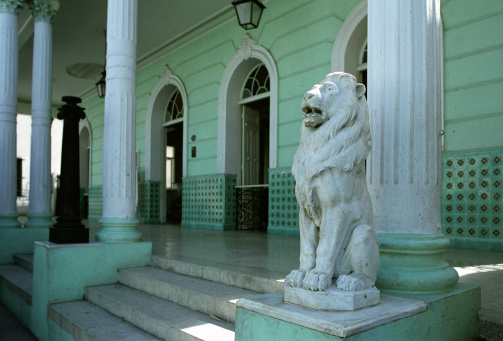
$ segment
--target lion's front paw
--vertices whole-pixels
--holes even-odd
[[[336,281],[336,288],[346,291],[357,291],[366,289],[372,287],[376,282],[366,276],[360,273],[351,273],[353,274],[339,276]]]
[[[316,291],[323,291],[327,289],[331,285],[332,281],[332,275],[324,272],[310,271],[306,276],[302,284],[303,288],[307,290]]]
[[[293,270],[285,279],[285,283],[290,286],[293,287],[302,287],[302,283],[307,272],[300,269],[297,270]]]

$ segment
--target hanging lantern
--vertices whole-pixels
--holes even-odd
[[[97,89],[98,95],[100,98],[104,98],[106,93],[106,71],[104,71],[103,70],[101,79],[96,83],[96,87]]]
[[[236,13],[240,26],[247,30],[257,28],[259,24],[262,14],[263,10],[265,7],[262,3],[257,0],[239,0],[231,2],[235,8]]]

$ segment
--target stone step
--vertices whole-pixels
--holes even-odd
[[[17,254],[19,255],[13,255],[14,263],[22,267],[31,272],[33,272],[33,254]]]
[[[0,285],[4,286],[12,291],[30,305],[32,304],[33,278],[33,274],[29,271],[24,268],[14,264],[7,264],[3,265],[0,265]]]
[[[223,322],[213,319],[209,316],[182,306],[125,286],[121,284],[111,284],[108,285],[86,287],[85,293],[86,299],[111,313],[160,338],[166,340],[213,340],[217,341],[234,340],[234,324]]]
[[[202,264],[198,264],[160,256],[152,255],[150,266],[189,276],[203,279],[236,287],[251,290],[260,293],[269,293],[283,290],[284,284],[282,280],[275,279],[264,276],[244,272],[246,269],[225,269]]]
[[[137,267],[119,270],[120,282],[135,289],[141,290],[150,294],[206,314],[212,315],[223,320],[235,323],[236,309],[236,303],[238,299],[246,297],[257,296],[257,292],[203,279],[179,274],[152,267]]]
[[[72,336],[76,340],[86,340],[107,341],[111,340],[132,341],[143,340],[141,341],[160,340],[160,339],[144,331],[97,306],[87,301],[81,300],[62,303],[53,304],[48,307],[48,319]],[[59,333],[49,325],[50,338],[56,339]]]

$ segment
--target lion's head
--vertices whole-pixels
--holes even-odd
[[[313,154],[308,158],[310,165],[314,168],[312,174],[327,168],[337,167],[348,171],[352,169],[361,169],[361,164],[366,158],[370,149],[370,130],[368,116],[368,110],[365,97],[365,86],[357,82],[353,75],[341,72],[335,72],[327,75],[323,81],[317,84],[305,94],[302,102],[303,120],[300,145],[295,157],[294,164],[298,162],[307,162],[301,154],[307,152]]]

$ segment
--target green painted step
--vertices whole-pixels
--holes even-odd
[[[285,277],[275,273],[261,274],[253,268],[242,269],[234,268],[228,268],[224,269],[211,265],[203,264],[199,264],[153,255],[151,258],[150,266],[174,272],[185,275],[203,279],[245,289],[261,293],[269,293],[283,290],[284,282],[274,278]]]
[[[29,271],[24,268],[14,264],[8,264],[4,265],[0,265],[0,286],[6,287],[12,291],[30,305],[32,304],[33,280],[33,274]]]
[[[89,302],[81,300],[62,303],[53,304],[48,307],[48,319],[72,336],[76,340],[85,340],[108,341],[112,340],[131,341],[153,341],[159,339],[148,333],[117,317]],[[50,334],[50,338],[57,339],[57,332],[54,327],[49,324]]]
[[[33,255],[32,253],[30,254],[22,254],[14,255],[13,257],[15,265],[16,264],[24,268],[30,272],[33,272]]]
[[[209,316],[182,306],[125,286],[120,284],[107,285],[87,287],[85,291],[86,299],[96,305],[146,331],[164,340],[192,340],[219,341],[234,340],[234,324],[223,322],[213,319]]]
[[[137,268],[120,269],[119,274],[121,283],[133,288],[140,290],[150,294],[184,306],[197,311],[215,316],[223,320],[234,323],[236,315],[236,303],[238,299],[246,297],[257,296],[257,292],[211,281],[203,279],[179,274],[151,267],[135,267]]]

